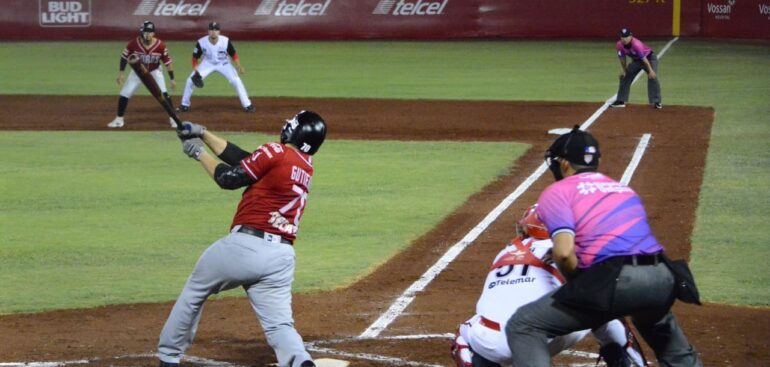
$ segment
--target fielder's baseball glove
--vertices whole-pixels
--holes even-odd
[[[196,71],[191,78],[194,85],[198,88],[203,88],[204,84],[203,79],[200,74]]]

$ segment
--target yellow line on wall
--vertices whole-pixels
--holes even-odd
[[[680,27],[681,5],[681,0],[674,0],[673,3],[672,29],[672,35],[676,37],[680,36]]]

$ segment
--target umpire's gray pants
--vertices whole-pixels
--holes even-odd
[[[213,244],[202,254],[172,310],[161,333],[158,348],[160,360],[177,364],[193,341],[205,301],[211,294],[241,286],[245,289],[254,310],[265,333],[268,344],[274,349],[280,367],[298,367],[303,361],[312,359],[305,349],[301,336],[295,331],[291,305],[291,286],[293,281],[295,265],[295,252],[291,245],[279,243],[272,243],[251,235],[234,232]]]
[[[614,300],[608,313],[571,307],[553,299],[552,292],[518,310],[507,323],[505,330],[512,353],[514,367],[539,366],[550,366],[550,356],[547,344],[548,338],[569,333],[578,330],[595,328],[613,319],[630,315],[635,326],[645,340],[654,351],[661,366],[702,366],[696,350],[691,346],[670,311],[673,300],[673,276],[664,263],[653,266],[623,266],[616,285]]]
[[[628,102],[630,93],[630,89],[633,81],[636,76],[640,71],[645,70],[644,63],[639,60],[633,60],[626,68],[626,72],[624,78],[621,79],[616,100],[619,101]],[[655,79],[648,78],[647,88],[648,94],[648,101],[650,104],[662,102],[660,86],[657,76]],[[657,74],[658,60],[654,53],[648,57],[648,60],[653,69]]]

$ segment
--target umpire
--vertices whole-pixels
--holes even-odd
[[[554,243],[553,257],[560,270],[568,279],[566,285],[521,308],[507,323],[505,330],[516,367],[535,366],[551,366],[547,343],[549,338],[584,329],[595,328],[613,319],[630,315],[635,326],[654,351],[661,366],[702,366],[696,350],[689,343],[670,310],[676,297],[694,303],[699,303],[691,274],[683,261],[671,262],[663,254],[663,248],[652,234],[640,197],[630,188],[598,172],[600,154],[598,142],[588,133],[582,131],[576,126],[570,133],[560,136],[546,151],[546,160],[557,181],[544,190],[539,199],[537,213],[548,229]],[[603,347],[600,353],[611,366],[631,366],[618,345]]]

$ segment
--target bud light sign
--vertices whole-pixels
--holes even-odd
[[[91,23],[91,0],[67,0],[63,1],[47,0],[40,0],[39,15],[39,24],[43,27],[88,27]]]

